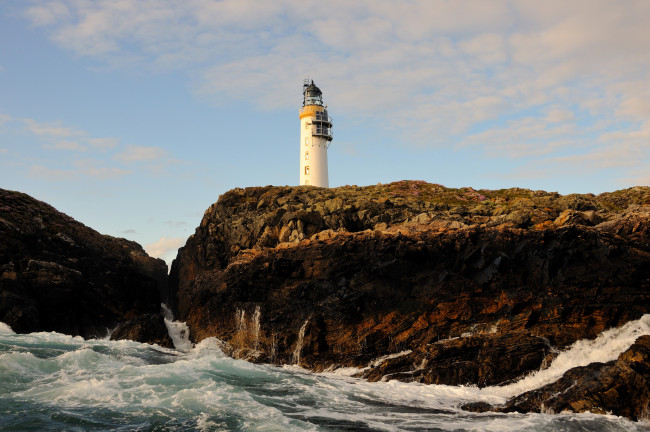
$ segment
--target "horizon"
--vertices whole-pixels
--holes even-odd
[[[299,118],[303,78],[311,78],[320,89],[333,121],[334,140],[328,151],[330,186],[385,184],[402,180],[421,180],[451,188],[504,189],[515,187],[568,194],[601,193],[650,184],[650,51],[650,2],[551,1],[540,4],[523,1],[426,1],[405,3],[394,1],[309,3],[286,0],[261,5],[245,0],[171,2],[40,0],[25,2],[8,0],[0,5],[0,187],[31,195],[101,233],[136,241],[150,254],[169,262],[198,225],[204,212],[223,193],[236,187],[299,184]]]

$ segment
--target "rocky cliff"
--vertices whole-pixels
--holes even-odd
[[[593,363],[587,366],[570,369],[556,382],[535,390],[527,392],[513,398],[503,407],[497,407],[498,410],[506,412],[535,412],[558,413],[564,411],[606,413],[622,416],[635,420],[647,419],[650,412],[650,334],[641,337],[615,361],[607,363]]]
[[[87,337],[102,336],[119,323],[145,313],[159,313],[161,293],[166,292],[167,267],[164,261],[150,258],[137,243],[100,234],[46,204],[21,193],[0,189],[0,321],[7,323],[15,332],[54,331]]]
[[[598,195],[568,195],[520,189],[497,190],[452,189],[417,181],[403,181],[385,185],[323,189],[311,187],[263,187],[231,190],[207,210],[201,223],[173,263],[170,277],[176,314],[188,323],[195,341],[213,335],[226,342],[226,350],[235,357],[280,364],[296,363],[314,370],[347,366],[360,367],[358,375],[371,380],[394,379],[427,383],[493,385],[513,380],[548,363],[556,351],[580,339],[594,337],[604,330],[647,314],[650,297],[650,188],[635,188]]]

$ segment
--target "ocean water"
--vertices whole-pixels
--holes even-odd
[[[590,414],[527,414],[467,413],[457,407],[469,401],[503,402],[507,397],[552,381],[572,366],[613,359],[641,334],[650,334],[650,315],[620,328],[606,332],[594,341],[581,341],[559,356],[551,367],[510,386],[485,388],[424,385],[391,381],[372,383],[346,376],[352,371],[346,369],[317,375],[294,366],[255,365],[223,355],[218,339],[209,338],[194,346],[187,341],[187,327],[167,316],[166,322],[178,349],[174,350],[128,341],[90,340],[54,333],[15,334],[7,325],[0,323],[0,430],[7,431],[547,431],[650,431],[650,424],[632,422],[619,417]]]

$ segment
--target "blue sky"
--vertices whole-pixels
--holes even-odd
[[[0,187],[28,193],[105,234],[136,240],[152,254],[170,260],[199,222],[206,208],[230,188],[260,185],[294,185],[298,183],[299,118],[303,78],[311,77],[322,90],[334,123],[334,140],[329,150],[330,186],[366,185],[413,178],[450,186],[497,189],[515,186],[567,193],[597,193],[650,183],[650,1],[409,0],[310,1],[188,0],[6,0],[0,2]]]

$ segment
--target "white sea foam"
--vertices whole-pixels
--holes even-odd
[[[254,350],[256,351],[258,350],[260,330],[261,309],[259,305],[257,305],[254,312],[253,316],[252,329],[254,336]]]
[[[630,347],[639,336],[650,333],[650,315],[645,315],[641,319],[627,323],[620,327],[607,330],[593,340],[580,340],[558,355],[547,369],[535,372],[519,381],[507,386],[480,388],[473,386],[424,385],[394,381],[373,383],[364,383],[360,380],[345,377],[364,369],[350,368],[340,369],[320,374],[320,375],[349,382],[357,388],[363,387],[368,394],[373,394],[380,400],[390,401],[436,409],[455,409],[468,401],[481,401],[493,404],[501,404],[511,397],[556,381],[568,370],[577,366],[582,366],[595,362],[605,362],[616,359],[618,355]],[[497,428],[484,430],[500,430]]]
[[[620,354],[631,346],[639,336],[650,334],[650,313],[635,321],[631,321],[620,327],[606,330],[593,340],[579,340],[558,355],[547,369],[537,371],[514,383],[506,386],[487,388],[485,391],[495,395],[510,397],[535,389],[556,381],[567,371],[572,368],[596,362],[607,362],[616,359]]]
[[[27,335],[2,334],[0,340],[0,412],[7,412],[17,406],[25,406],[20,415],[6,417],[2,427],[13,430],[31,429],[70,430],[81,424],[103,424],[108,429],[148,429],[154,419],[159,425],[155,429],[292,431],[347,430],[420,431],[424,430],[493,431],[568,431],[595,430],[608,431],[647,430],[641,425],[611,416],[473,413],[465,413],[457,407],[468,401],[500,402],[505,398],[493,388],[459,387],[398,382],[394,381],[374,383],[335,374],[313,374],[295,366],[283,368],[249,363],[227,357],[221,350],[222,343],[213,337],[205,339],[187,352],[165,351],[132,341],[85,340],[53,333],[39,333]],[[613,339],[621,338],[630,343],[644,327],[637,321],[636,330],[622,327],[617,334],[609,333],[602,336],[610,342],[595,346],[598,351],[614,351]],[[120,419],[118,424],[110,426],[113,419]]]
[[[3,322],[0,322],[0,334],[14,334],[14,333],[10,326]]]
[[[368,368],[348,367],[340,367],[338,368],[332,367],[330,368],[325,370],[324,373],[330,373],[334,375],[348,376],[352,376],[367,369]]]
[[[376,367],[380,365],[384,362],[388,360],[401,357],[406,355],[411,354],[412,350],[405,350],[400,352],[383,356],[376,359],[370,362],[369,366],[374,367]]]
[[[301,354],[303,346],[304,338],[306,329],[308,324],[311,317],[305,321],[299,330],[297,343],[293,353],[292,359],[294,364],[299,365],[301,358]]]
[[[173,320],[173,314],[166,304],[161,304],[161,309],[163,312],[165,324],[168,330],[168,333],[171,338],[176,349],[183,351],[189,351],[194,346],[189,337],[190,333],[189,328],[185,322]]]

